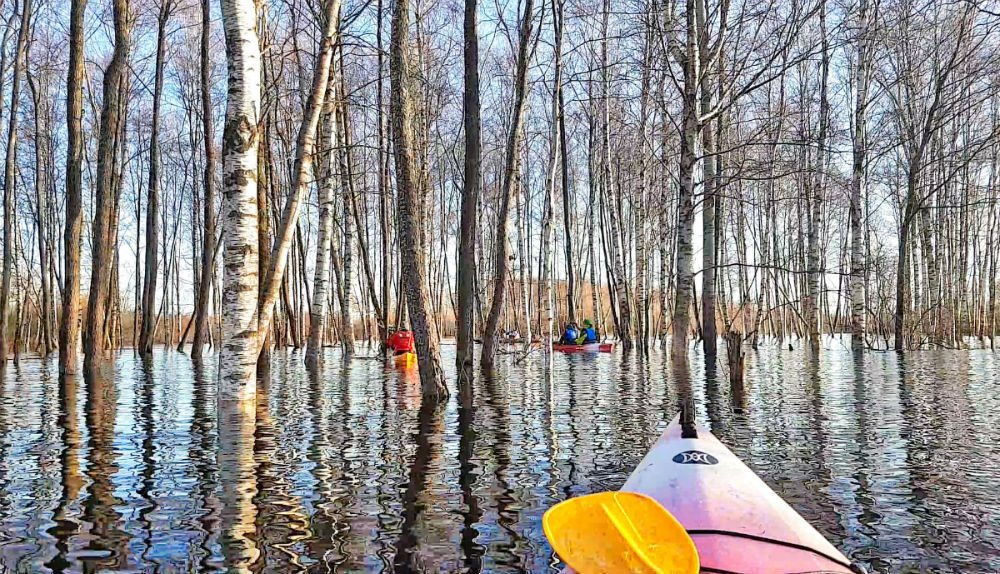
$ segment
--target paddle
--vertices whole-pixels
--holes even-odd
[[[554,550],[578,574],[696,574],[699,569],[699,558],[693,542],[683,527],[664,507],[649,496],[628,492],[605,492],[569,499],[550,508],[543,517],[543,529]]]

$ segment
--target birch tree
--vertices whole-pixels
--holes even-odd
[[[258,214],[257,193],[259,129],[261,94],[261,54],[257,34],[257,14],[255,0],[222,0],[222,14],[226,41],[228,72],[228,94],[222,146],[223,176],[222,220],[223,230],[223,276],[222,341],[219,360],[219,397],[221,401],[252,401],[257,393],[254,375],[260,346],[258,342]]]

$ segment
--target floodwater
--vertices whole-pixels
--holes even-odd
[[[722,366],[713,370],[695,353],[689,383],[677,383],[659,350],[643,361],[634,355],[555,356],[551,383],[547,381],[541,356],[516,364],[505,357],[494,379],[476,379],[471,409],[455,396],[442,408],[421,410],[417,374],[362,357],[345,364],[331,348],[322,372],[309,374],[299,353],[276,353],[269,378],[261,380],[256,411],[217,420],[214,362],[196,370],[187,356],[160,349],[147,366],[125,351],[99,376],[59,382],[55,361],[27,360],[9,365],[0,387],[0,572],[204,572],[230,569],[257,572],[556,572],[559,566],[542,534],[541,516],[552,504],[572,496],[618,488],[674,414],[679,388],[695,395],[699,418],[850,558],[876,572],[1000,572],[1000,358],[990,351],[921,351],[900,358],[892,353],[868,353],[857,360],[835,340],[817,361],[777,346],[748,353],[746,387],[731,389]],[[450,365],[454,347],[445,347],[445,365]]]

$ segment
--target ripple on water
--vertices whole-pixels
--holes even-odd
[[[322,369],[308,370],[299,352],[275,353],[269,377],[260,380],[257,409],[250,413],[217,411],[214,362],[194,366],[187,356],[160,349],[145,363],[126,351],[94,377],[59,380],[54,360],[25,360],[7,369],[0,387],[0,572],[210,572],[240,565],[262,572],[551,572],[559,569],[540,527],[544,510],[567,497],[619,487],[673,415],[680,391],[695,396],[699,418],[847,555],[878,572],[994,572],[1000,570],[1000,457],[997,445],[1000,440],[1000,361],[989,351],[925,351],[901,357],[886,352],[855,357],[835,341],[815,361],[802,352],[773,347],[749,353],[746,387],[730,389],[725,370],[693,355],[689,386],[678,386],[664,357],[655,349],[649,357],[555,355],[551,380],[539,355],[517,363],[504,360],[493,377],[476,377],[470,403],[457,395],[440,408],[421,408],[417,373],[361,357],[346,363],[330,348]],[[453,348],[445,346],[445,366],[452,365]]]

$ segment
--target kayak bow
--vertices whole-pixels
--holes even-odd
[[[680,420],[678,416],[652,447],[620,490],[647,495],[658,502],[684,526],[697,548],[702,572],[729,574],[804,574],[808,573],[847,574],[855,572],[849,560],[830,543],[734,454],[706,429],[697,426],[697,438],[682,438]],[[574,572],[569,567],[564,572]]]

